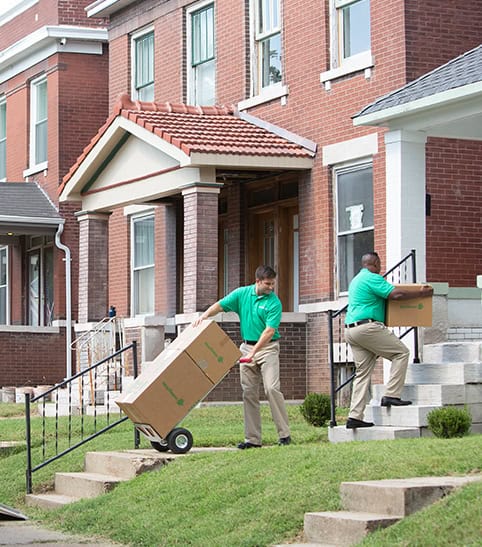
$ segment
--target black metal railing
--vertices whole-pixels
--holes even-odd
[[[118,365],[126,351],[132,350],[132,368],[134,377],[138,376],[137,343],[133,342],[35,397],[31,398],[30,393],[25,395],[27,463],[26,472],[26,489],[28,494],[32,493],[32,474],[127,420],[127,416],[123,415],[120,409],[111,410],[111,393],[121,389],[122,367]],[[41,416],[40,438],[33,443],[31,412],[31,403],[37,403],[36,412]],[[33,464],[33,446],[40,447],[39,463]],[[139,434],[134,427],[134,447],[139,448]]]
[[[328,310],[328,354],[330,369],[330,382],[331,414],[330,427],[336,426],[336,412],[337,398],[341,402],[345,399],[349,401],[349,390],[345,390],[352,382],[355,376],[353,361],[350,354],[349,345],[345,342],[344,333],[345,328],[344,321],[348,305],[338,310]],[[416,250],[412,251],[383,275],[386,279],[395,284],[416,283]],[[413,332],[414,336],[414,357],[413,362],[420,363],[419,352],[418,327],[412,327],[402,328],[397,326],[394,331],[400,339]]]

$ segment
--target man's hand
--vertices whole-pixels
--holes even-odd
[[[210,307],[191,323],[194,327],[198,326],[203,320],[207,319],[212,316],[222,312],[224,310],[218,302],[215,303],[210,306]]]

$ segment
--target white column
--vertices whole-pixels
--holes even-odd
[[[426,175],[425,152],[426,134],[418,131],[395,130],[385,133],[386,157],[386,230],[387,268],[395,264],[409,253],[412,249],[416,249],[417,273],[417,282],[426,282]]]

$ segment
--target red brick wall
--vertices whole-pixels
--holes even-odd
[[[130,317],[130,226],[128,220],[129,217],[124,216],[123,209],[118,209],[109,217],[109,247],[108,251],[109,255],[109,289],[108,304],[116,307],[116,312],[119,317]]]
[[[65,329],[61,329],[59,333],[0,332],[0,343],[2,358],[2,365],[0,369],[0,386],[24,386],[28,385],[35,386],[41,384],[54,384],[64,380],[66,372],[65,357],[66,353],[65,336]]]
[[[481,243],[482,225],[482,187],[481,183],[482,161],[482,147],[480,142],[460,141],[445,139],[429,139],[427,150],[427,191],[431,196],[431,215],[427,217],[427,279],[434,282],[448,282],[451,286],[470,287],[476,286],[476,276],[482,272],[482,247]]]

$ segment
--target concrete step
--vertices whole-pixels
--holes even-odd
[[[383,440],[391,440],[401,438],[417,438],[421,436],[420,428],[416,427],[396,427],[376,426],[368,428],[350,429],[346,429],[345,425],[328,428],[328,437],[329,441],[334,443],[341,442],[360,441]]]
[[[71,473],[59,472],[55,474],[55,493],[75,497],[78,499],[87,498],[93,498],[110,491],[120,482],[124,481],[125,479],[111,475],[106,475],[98,473],[86,472]]]
[[[307,540],[313,542],[321,542],[344,546],[354,545],[362,540],[369,533],[381,528],[387,527],[399,521],[402,517],[400,516],[362,512],[338,511],[340,512],[313,512],[305,513],[304,522],[304,533]]]
[[[76,502],[80,499],[75,497],[64,495],[58,494],[54,492],[51,492],[43,494],[27,494],[25,497],[25,501],[26,505],[31,506],[40,507],[44,509],[56,509],[65,505]]]
[[[477,480],[481,480],[480,475],[470,477],[420,477],[405,479],[382,480],[353,482],[345,482],[340,485],[340,494],[343,507],[350,511],[361,511],[368,507],[374,512],[398,516],[406,516],[416,512],[442,498],[446,496],[456,488]]]
[[[476,384],[458,385],[444,385],[438,384],[405,385],[401,395],[401,399],[411,400],[414,405],[429,405],[440,406],[482,402],[482,387]],[[373,400],[380,401],[384,394],[386,386],[382,384],[377,384],[372,386]]]
[[[423,363],[409,363],[405,383],[408,384],[440,384],[449,385],[478,384],[482,383],[482,362],[466,363],[462,362],[446,363],[433,363],[425,362]]]
[[[441,363],[458,362],[473,362],[482,361],[482,342],[444,342],[437,344],[428,344],[423,346],[423,358],[424,362],[437,362]]]
[[[131,479],[144,472],[158,469],[173,459],[173,455],[169,452],[165,453],[157,452],[153,450],[138,450],[130,452],[88,452],[85,457],[85,462],[84,471],[92,473],[97,473],[114,476],[126,479]]]
[[[390,407],[372,406],[368,405],[365,410],[364,420],[373,422],[378,426],[413,427],[421,428],[428,425],[427,416],[433,410],[440,407],[434,406],[423,406],[413,405],[402,407]]]

